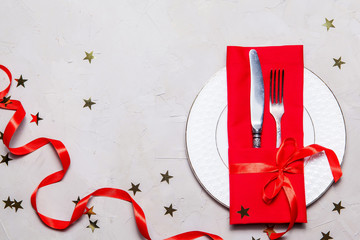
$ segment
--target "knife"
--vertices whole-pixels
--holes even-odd
[[[253,140],[253,148],[260,148],[261,144],[261,137],[263,121],[264,109],[264,84],[262,72],[260,63],[258,55],[255,49],[251,49],[249,52],[250,68],[251,78],[250,101],[251,116],[251,120]]]

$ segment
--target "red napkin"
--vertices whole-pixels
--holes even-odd
[[[285,70],[284,87],[284,106],[285,112],[282,119],[282,139],[293,138],[297,141],[298,147],[303,148],[303,46],[254,47],[242,47],[228,46],[227,51],[228,110],[229,165],[240,163],[267,163],[275,166],[276,144],[276,131],[275,122],[269,111],[269,98],[270,70],[281,69]],[[268,205],[263,200],[263,188],[274,173],[253,173],[249,174],[230,174],[230,224],[267,223],[290,223],[290,215],[289,204],[283,191]],[[260,60],[264,80],[265,100],[264,119],[262,132],[261,145],[259,149],[252,148],[252,132],[250,116],[250,75],[249,52],[252,48],[256,50]],[[296,222],[306,222],[306,209],[304,179],[304,174],[289,174],[289,178],[295,191],[298,204],[298,212]]]

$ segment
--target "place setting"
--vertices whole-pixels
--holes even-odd
[[[186,128],[186,143],[189,162],[194,174],[201,185],[209,195],[225,207],[230,208],[230,224],[241,224],[248,216],[238,214],[239,210],[249,208],[249,214],[254,207],[264,210],[259,197],[266,178],[272,177],[273,173],[263,173],[266,177],[259,176],[260,172],[251,169],[252,174],[240,174],[240,178],[231,173],[229,178],[229,159],[232,165],[240,162],[251,163],[261,161],[268,163],[272,162],[267,154],[266,159],[259,152],[275,151],[285,139],[296,138],[298,147],[313,145],[320,145],[334,151],[341,165],[346,147],[345,124],[340,106],[332,92],[324,82],[314,73],[303,66],[302,46],[282,46],[278,47],[262,47],[253,49],[248,47],[227,47],[227,66],[213,75],[196,97],[190,111]],[[329,165],[327,154],[323,151],[304,157],[302,176],[293,178],[302,186],[297,189],[300,193],[296,193],[303,203],[299,203],[302,209],[298,218],[299,222],[306,222],[306,206],[309,206],[322,196],[334,181],[334,173]],[[277,213],[278,217],[262,217],[258,219],[245,221],[245,223],[282,223],[288,221],[287,216],[270,209],[269,213]],[[278,199],[274,201],[273,208],[285,198],[279,194]],[[253,208],[242,206],[239,202],[252,203]],[[283,207],[288,208],[286,202]]]
[[[356,45],[360,35],[360,4],[355,1],[312,2],[288,1],[114,1],[90,3],[86,1],[74,3],[59,1],[53,4],[47,4],[5,0],[1,12],[0,112],[0,170],[3,181],[2,188],[0,223],[0,239],[73,239],[220,240],[313,239],[318,240],[358,239],[360,194],[352,189],[360,185],[356,169],[359,169],[357,141],[360,103],[358,95],[360,70],[356,67],[360,59]]]

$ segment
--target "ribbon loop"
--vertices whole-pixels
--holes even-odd
[[[263,189],[263,200],[268,204],[270,204],[275,198],[278,195],[282,188],[283,187],[284,179],[283,177],[280,177],[280,175],[276,175],[269,180],[268,181],[265,185]],[[273,181],[274,183],[274,187],[273,185],[272,191],[267,189],[271,188],[270,185]],[[268,195],[269,190],[270,192],[273,192],[269,195]]]

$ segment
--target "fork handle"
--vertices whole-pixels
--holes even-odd
[[[260,148],[261,146],[261,130],[256,130],[254,128],[252,133],[253,135],[253,148]]]
[[[276,148],[279,148],[281,143],[281,118],[278,120],[276,120]]]

